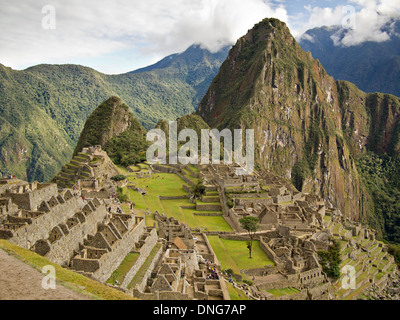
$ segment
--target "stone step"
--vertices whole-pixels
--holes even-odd
[[[90,162],[89,161],[89,160],[83,157],[79,156],[76,156],[72,159],[82,164]]]
[[[78,155],[79,157],[84,158],[88,161],[90,161],[94,158],[93,157],[85,153],[79,152]]]
[[[220,198],[218,197],[209,197],[205,196],[203,197],[202,198],[202,202],[207,203],[218,203],[220,202]]]
[[[222,211],[222,206],[219,204],[196,204],[196,211]]]
[[[70,162],[70,164],[76,166],[76,167],[80,167],[82,164],[82,163],[76,160],[72,159]]]

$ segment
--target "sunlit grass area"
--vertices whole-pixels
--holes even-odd
[[[140,255],[139,253],[129,253],[122,262],[120,266],[119,266],[117,270],[115,270],[110,278],[106,283],[113,285],[118,281],[118,282],[122,284],[124,280],[126,275],[131,269],[134,266]]]
[[[273,266],[274,264],[268,257],[261,247],[259,241],[254,241],[253,244],[252,259],[250,259],[246,241],[241,241],[221,239],[217,236],[209,236],[208,238],[218,259],[221,263],[222,269],[232,269],[236,274],[240,274],[240,270],[260,268],[267,266]]]
[[[230,283],[226,283],[226,284],[230,298],[234,301],[245,300],[250,300],[243,291],[240,290],[236,288],[231,284]]]
[[[267,290],[266,292],[273,294],[275,298],[287,295],[292,295],[300,292],[300,291],[294,288],[290,287],[289,288],[279,289],[275,289]]]
[[[184,182],[177,174],[167,174],[163,173],[155,174],[150,178],[136,178],[136,174],[127,172],[125,168],[119,168],[120,172],[128,177],[129,184],[147,191],[147,195],[143,195],[133,190],[125,188],[124,192],[128,194],[129,201],[135,203],[135,211],[138,216],[145,217],[147,226],[153,226],[155,222],[154,212],[165,213],[168,217],[172,217],[194,229],[201,228],[202,230],[230,232],[232,229],[222,216],[197,216],[193,214],[196,212],[195,204],[191,203],[189,199],[167,200],[160,200],[159,196],[167,197],[186,196],[187,192],[183,188]],[[190,176],[190,172],[186,169],[188,178],[197,183],[199,180]],[[145,168],[146,164],[138,164],[137,167]],[[129,206],[125,205],[124,208],[126,212],[129,212]],[[192,172],[198,172],[198,169],[191,167]],[[153,212],[150,216],[144,214],[149,211]],[[190,209],[181,207],[194,207]],[[212,213],[222,213],[220,212],[209,212]]]
[[[65,269],[51,262],[45,258],[29,250],[22,248],[4,240],[0,240],[0,248],[41,272],[43,267],[51,265],[55,268],[56,274],[57,282],[79,293],[84,294],[91,298],[99,300],[133,300],[134,298],[124,293],[81,275],[70,270]]]

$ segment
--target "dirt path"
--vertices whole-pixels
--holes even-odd
[[[89,300],[89,298],[85,296],[68,289],[57,283],[55,290],[46,290],[42,288],[42,281],[45,275],[30,266],[25,264],[19,260],[0,249],[0,300]]]

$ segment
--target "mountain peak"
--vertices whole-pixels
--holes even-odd
[[[83,149],[83,148],[96,145],[100,145],[103,147],[113,138],[132,128],[141,132],[145,132],[138,120],[134,118],[127,105],[117,96],[112,96],[97,107],[89,117],[86,122],[75,151],[75,155]]]
[[[231,47],[225,47],[217,52],[213,53],[199,44],[194,44],[189,47],[183,52],[173,54],[168,56],[156,63],[152,65],[130,72],[131,74],[135,74],[148,72],[156,70],[160,70],[169,68],[173,68],[178,69],[182,67],[188,68],[190,71],[196,69],[198,65],[206,61],[212,65],[216,64],[220,65],[221,63],[226,57],[230,48]]]
[[[291,34],[286,24],[276,19],[266,19],[258,24],[236,43],[200,104],[197,112],[210,127],[220,129],[255,129],[255,158],[257,167],[272,170],[284,178],[291,180],[299,190],[308,193],[317,193],[342,210],[356,217],[359,213],[359,207],[357,202],[360,197],[358,186],[358,176],[350,158],[348,149],[342,138],[338,138],[342,129],[341,110],[337,86],[333,78],[328,75],[318,60],[314,60],[310,54],[303,51]]]

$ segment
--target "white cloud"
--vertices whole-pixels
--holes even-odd
[[[389,31],[383,31],[382,28],[388,24],[393,18],[400,18],[400,0],[382,0],[378,1],[374,0],[353,0],[354,3],[362,7],[362,9],[355,14],[355,26],[348,31],[339,42],[336,36],[336,43],[345,46],[357,45],[366,41],[382,42],[390,39],[393,34]]]
[[[0,0],[0,63],[16,68],[41,63],[73,63],[80,59],[110,55],[117,52],[123,52],[126,56],[131,49],[133,57],[139,51],[147,55],[149,59],[184,50],[193,43],[200,43],[212,50],[216,50],[225,45],[233,43],[257,23],[267,17],[276,17],[284,21],[288,19],[283,5],[274,6],[265,0],[145,0],[88,0],[84,1],[72,0],[67,1],[57,0],[34,0],[16,1]],[[52,5],[56,10],[56,30],[46,30],[42,29],[42,20],[45,16],[41,10],[46,5]]]
[[[394,33],[387,30],[382,30],[392,19],[400,17],[400,0],[350,0],[347,6],[341,5],[331,8],[324,8],[308,6],[306,8],[309,13],[309,17],[308,21],[295,31],[295,35],[299,38],[303,37],[304,32],[315,27],[336,25],[344,27],[331,37],[336,45],[348,46],[357,45],[366,41],[382,42],[391,38]],[[353,13],[349,9],[353,8]]]

